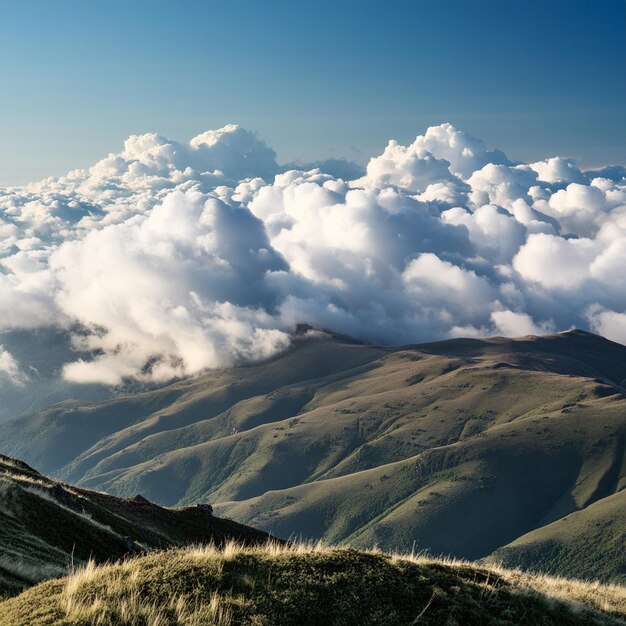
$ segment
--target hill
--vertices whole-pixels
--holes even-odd
[[[532,570],[541,569],[548,573],[556,574],[566,568],[571,575],[581,578],[604,578],[607,572],[613,572],[615,580],[626,580],[626,489],[617,493],[602,499],[581,510],[568,515],[552,523],[530,532],[496,551],[487,561],[501,563],[509,567],[520,567]]]
[[[212,542],[219,545],[233,538],[245,543],[264,542],[269,538],[266,534],[230,521],[213,517],[209,508],[201,506],[177,509],[165,509],[140,497],[126,500],[69,486],[46,478],[22,462],[0,455],[0,596],[15,593],[41,580],[66,574],[69,565],[78,565],[91,559],[99,563],[152,549],[186,545],[201,542]]]
[[[376,545],[389,550],[422,550],[474,560],[496,556],[564,575],[595,576],[605,580],[624,580],[624,553],[607,558],[607,547],[626,542],[625,525],[617,524],[593,541],[567,539],[568,533],[533,535],[536,530],[549,534],[560,519],[569,529],[578,514],[592,525],[624,518],[624,497],[610,499],[626,487],[626,347],[588,333],[576,331],[543,337],[464,339],[397,348],[363,345],[344,337],[308,332],[296,338],[290,350],[267,362],[211,373],[153,390],[98,403],[67,402],[0,425],[1,448],[60,478],[127,498],[139,492],[162,505],[179,506],[211,501],[219,513],[284,538],[295,534],[361,547]]]
[[[407,624],[479,626],[517,624],[553,626],[620,625],[626,612],[626,593],[624,588],[526,575],[513,571],[478,568],[468,563],[441,562],[419,558],[403,558],[374,552],[301,546],[244,548],[230,544],[222,551],[209,547],[165,552],[102,567],[87,566],[64,579],[46,582],[12,599],[0,603],[0,623],[9,626],[86,626],[97,623],[102,626],[133,625],[187,626],[203,624],[230,625],[308,625],[325,624],[395,626]]]

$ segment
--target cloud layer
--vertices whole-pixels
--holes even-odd
[[[504,154],[446,123],[429,129],[407,147],[393,141],[368,163],[365,175],[352,181],[337,176],[360,170],[341,162],[304,171],[278,167],[274,152],[252,133],[234,125],[203,133],[184,145],[153,134],[129,137],[120,153],[112,154],[90,168],[19,188],[0,189],[0,330],[54,327],[71,331],[76,350],[94,355],[67,361],[62,372],[68,381],[118,384],[127,378],[158,382],[212,368],[268,357],[289,345],[289,333],[299,322],[348,334],[365,340],[399,344],[458,336],[521,335],[584,327],[626,344],[626,184],[623,167],[585,173],[561,156],[530,164],[512,163]],[[4,349],[0,353],[0,373],[24,385],[21,365]]]

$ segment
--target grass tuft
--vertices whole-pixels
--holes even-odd
[[[439,560],[420,555],[385,554],[378,551],[362,551],[303,542],[289,544],[269,542],[264,545],[246,546],[230,541],[221,547],[211,544],[173,549],[106,565],[97,565],[92,561],[75,569],[65,578],[44,583],[0,604],[0,623],[4,626],[201,626],[334,624],[351,625],[473,625],[540,624],[548,626],[624,624],[626,613],[626,589],[621,586],[570,580],[497,567],[484,568],[461,560]]]

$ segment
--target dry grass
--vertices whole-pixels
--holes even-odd
[[[45,500],[67,514],[72,516],[76,516],[104,532],[119,536],[112,528],[93,519],[93,518],[87,511],[78,511],[68,507],[61,502],[50,493],[51,484],[41,479],[34,478],[27,475],[13,474],[8,472],[4,472],[4,476],[0,474],[0,496],[5,496],[12,489],[21,489],[25,492],[37,497]],[[7,502],[5,497],[3,512],[11,517],[15,517],[16,513]]]
[[[121,536],[110,527],[95,520],[87,511],[77,511],[66,506],[57,500],[54,496],[50,494],[49,489],[32,486],[28,486],[23,488],[24,490],[36,496],[41,497],[68,514],[77,516],[88,523],[96,527],[100,530],[117,536]]]
[[[137,564],[137,560],[128,560],[116,565],[106,566],[98,566],[92,561],[72,572],[67,578],[61,594],[60,600],[66,617],[73,622],[91,624],[95,626],[118,626],[122,624],[145,624],[145,626],[168,626],[172,624],[188,626],[232,626],[232,614],[223,604],[218,593],[214,591],[207,602],[184,594],[175,594],[162,596],[150,601],[143,598],[138,589],[141,571]],[[106,594],[81,596],[81,591],[98,580],[102,575],[106,576]],[[186,554],[191,558],[205,558],[210,554],[214,556],[218,553],[215,548],[210,549],[194,548]],[[111,602],[111,598],[115,598],[116,602]]]
[[[626,614],[626,589],[620,586],[562,579],[496,567],[481,567],[464,561],[435,559],[422,555],[385,554],[377,550],[361,551],[303,542],[244,546],[231,540],[221,548],[214,545],[198,545],[183,549],[174,549],[100,566],[92,561],[73,570],[68,577],[36,587],[15,598],[0,603],[1,626],[44,626],[60,624],[67,626],[231,626],[242,624],[257,626],[308,624],[354,624],[485,625],[489,624],[602,625],[619,625]]]
[[[117,626],[121,624],[144,624],[148,626],[168,626],[172,624],[195,626],[210,624],[218,626],[233,625],[232,596],[226,604],[218,591],[213,591],[208,602],[199,599],[196,594],[174,594],[147,599],[141,593],[142,572],[139,559],[130,559],[117,564],[98,566],[92,561],[74,570],[66,579],[60,599],[66,616],[73,623],[88,623],[97,626]],[[488,603],[487,597],[498,592],[500,582],[505,581],[513,588],[525,594],[546,597],[555,604],[566,604],[576,612],[593,609],[616,616],[626,614],[626,588],[616,585],[609,585],[521,572],[496,566],[480,570],[487,573],[476,583],[482,589],[480,598]],[[212,544],[195,546],[179,551],[169,553],[220,573],[224,564],[240,557],[256,557],[268,559],[322,555],[350,550],[325,545],[321,542],[310,543],[300,542],[288,544],[272,542],[254,547],[245,546],[231,540],[222,549]],[[465,570],[476,566],[466,561],[450,559],[434,559],[423,555],[407,554],[388,555],[392,563],[410,563],[423,566],[442,566],[455,570]],[[93,595],[88,589],[103,578],[106,578],[106,593]],[[427,612],[436,595],[436,591],[415,621],[420,620]],[[361,553],[380,556],[384,553],[375,549]],[[250,575],[247,585],[254,588],[254,577]]]
[[[510,570],[495,566],[489,567],[512,583],[522,586],[527,586],[557,600],[587,606],[591,606],[601,611],[616,614],[626,615],[626,587],[615,584],[608,584],[595,581],[586,581],[525,572],[518,570]]]
[[[573,579],[507,568],[494,564],[490,564],[481,568],[498,576],[517,588],[544,595],[556,601],[569,604],[574,608],[591,607],[599,611],[626,616],[626,587],[622,585]],[[435,559],[423,554],[416,555],[410,554],[393,554],[392,559],[406,560],[419,564],[439,563],[454,568],[464,568],[476,566],[472,562],[448,557]]]
[[[269,540],[265,543],[254,546],[247,546],[233,540],[226,542],[223,547],[219,547],[214,544],[206,544],[188,547],[184,550],[185,554],[191,557],[203,559],[212,559],[229,560],[240,554],[260,555],[271,558],[286,555],[319,554],[342,548],[333,547],[320,540],[308,542],[303,540],[288,543]],[[377,550],[372,550],[368,553],[381,553]]]
[[[46,488],[50,488],[50,481],[42,478],[37,478],[27,474],[21,473],[18,471],[14,472],[6,470],[2,471],[2,475],[6,480],[17,481]],[[16,466],[16,470],[20,469]]]

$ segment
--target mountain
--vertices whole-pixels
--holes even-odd
[[[153,390],[95,403],[68,401],[0,425],[0,448],[61,479],[128,498],[138,492],[161,504],[178,506],[210,501],[219,513],[284,538],[295,534],[363,547],[376,545],[389,550],[422,550],[470,559],[499,558],[564,575],[592,575],[604,580],[624,580],[624,553],[620,550],[607,559],[607,549],[626,542],[626,526],[610,521],[623,519],[626,478],[626,347],[586,332],[574,331],[543,337],[462,339],[398,348],[364,345],[345,337],[308,331],[295,338],[291,349],[267,362],[215,372]],[[603,523],[611,531],[576,537],[577,528],[596,528]]]
[[[228,540],[237,540],[245,543],[266,542],[268,538],[266,534],[230,521],[213,517],[210,508],[203,506],[174,509],[166,509],[152,503],[140,496],[127,500],[70,486],[47,478],[20,461],[0,455],[0,596],[14,593],[41,580],[64,575],[70,565],[79,565],[91,559],[99,563],[157,548],[212,542],[219,545]]]
[[[419,625],[512,626],[517,624],[551,626],[617,626],[625,624],[626,606],[623,587],[521,574],[499,568],[484,569],[469,563],[398,557],[374,552],[304,546],[275,546],[245,547],[229,544],[222,550],[206,547],[159,552],[117,564],[80,569],[64,579],[46,582],[11,599],[0,601],[0,623],[7,626],[120,626],[124,625],[195,626],[210,624],[221,626],[296,626],[303,625],[386,626]]]
[[[391,353],[391,349],[363,345],[346,338],[315,333],[295,338],[292,348],[275,359],[258,365],[210,372],[202,377],[189,379],[151,391],[130,394],[99,403],[68,400],[41,411],[0,424],[0,440],[3,452],[24,459],[44,472],[76,481],[81,479],[91,467],[123,450],[131,451],[133,445],[154,435],[164,435],[165,439],[150,439],[150,448],[153,444],[161,449],[137,451],[140,457],[151,458],[157,453],[191,444],[229,435],[235,430],[248,431],[259,425],[279,421],[298,414],[311,400],[316,389],[336,377],[349,376],[351,370],[372,368],[379,357]]]

